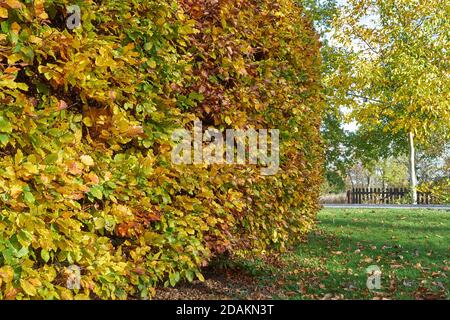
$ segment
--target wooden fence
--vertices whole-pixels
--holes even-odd
[[[401,203],[403,199],[409,195],[410,190],[406,188],[388,188],[384,189],[380,188],[354,188],[351,190],[347,191],[347,200],[348,204],[392,204]],[[430,193],[426,193],[418,192],[418,204],[435,204],[435,199]]]

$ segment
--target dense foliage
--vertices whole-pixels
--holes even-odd
[[[446,204],[446,205],[450,204],[450,178],[448,177],[447,177],[435,182],[422,183],[424,184],[419,185],[418,190],[421,192],[426,192],[430,193],[433,197],[435,202],[441,204]]]
[[[174,285],[181,279],[203,278],[199,270],[215,255],[228,252],[235,254],[264,253],[270,250],[283,250],[309,230],[314,222],[321,176],[321,146],[319,130],[322,107],[319,81],[318,40],[302,9],[289,0],[178,0],[122,1],[4,0],[0,5],[0,299],[43,298],[47,299],[148,297],[153,295],[156,284]],[[195,118],[221,129],[254,127],[280,129],[281,169],[276,176],[261,176],[257,166],[195,165],[174,166],[171,162],[171,132],[176,128],[189,127]],[[67,6],[77,3],[81,10],[81,27],[71,30],[66,28]],[[69,290],[65,285],[73,264],[81,269],[81,289]]]

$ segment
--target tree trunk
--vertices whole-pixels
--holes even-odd
[[[412,204],[416,205],[417,203],[417,183],[415,157],[414,135],[411,131],[409,134],[409,149],[410,153],[409,162],[410,186],[412,199]]]
[[[355,186],[352,176],[349,172],[348,175],[351,185],[352,188],[356,187]]]

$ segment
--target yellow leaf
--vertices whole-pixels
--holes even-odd
[[[8,18],[8,10],[6,8],[0,7],[0,18],[6,18],[4,19]]]
[[[23,192],[22,188],[22,185],[18,184],[12,184],[10,188],[10,194],[13,199],[15,199]]]
[[[90,117],[87,117],[83,118],[83,123],[88,127],[92,127],[93,125],[93,123]]]
[[[206,281],[205,280],[204,276],[199,272],[196,272],[196,275],[198,279],[202,282]]]
[[[44,0],[35,0],[34,3],[35,14],[41,19],[46,20],[44,19],[48,19],[48,15],[46,14],[44,4]]]
[[[23,161],[24,157],[22,151],[19,149],[18,149],[15,156],[15,164],[18,165]]]
[[[18,35],[21,28],[19,24],[15,22],[14,21],[11,25],[10,30],[14,32],[14,33]]]
[[[14,275],[14,271],[12,267],[10,266],[2,266],[4,267],[0,268],[0,277],[5,283],[9,283],[12,282]]]
[[[16,0],[6,0],[6,5],[7,5],[12,9],[18,9],[22,8],[22,3],[20,1]]]
[[[20,283],[21,287],[24,291],[27,294],[31,296],[35,296],[37,292],[36,293],[36,289],[29,281],[22,279],[20,279]]]
[[[87,166],[92,166],[94,165],[94,161],[91,156],[87,155],[83,155],[82,157],[81,155],[81,159],[80,157],[82,163]]]

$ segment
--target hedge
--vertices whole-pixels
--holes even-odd
[[[214,257],[226,252],[244,256],[283,251],[303,237],[313,227],[322,177],[322,147],[319,131],[323,106],[320,92],[318,39],[302,8],[290,0],[152,0],[148,1],[94,0],[4,0],[0,7],[0,299],[124,299],[153,297],[158,285],[172,286],[181,280],[203,279],[201,269]],[[280,129],[280,171],[274,176],[262,176],[257,165],[173,165],[171,161],[172,131],[178,128],[190,128],[195,118],[219,129],[235,128]],[[81,27],[70,30],[65,23],[71,16],[66,7],[76,4],[80,7]],[[67,288],[74,266],[80,269],[80,289]]]

